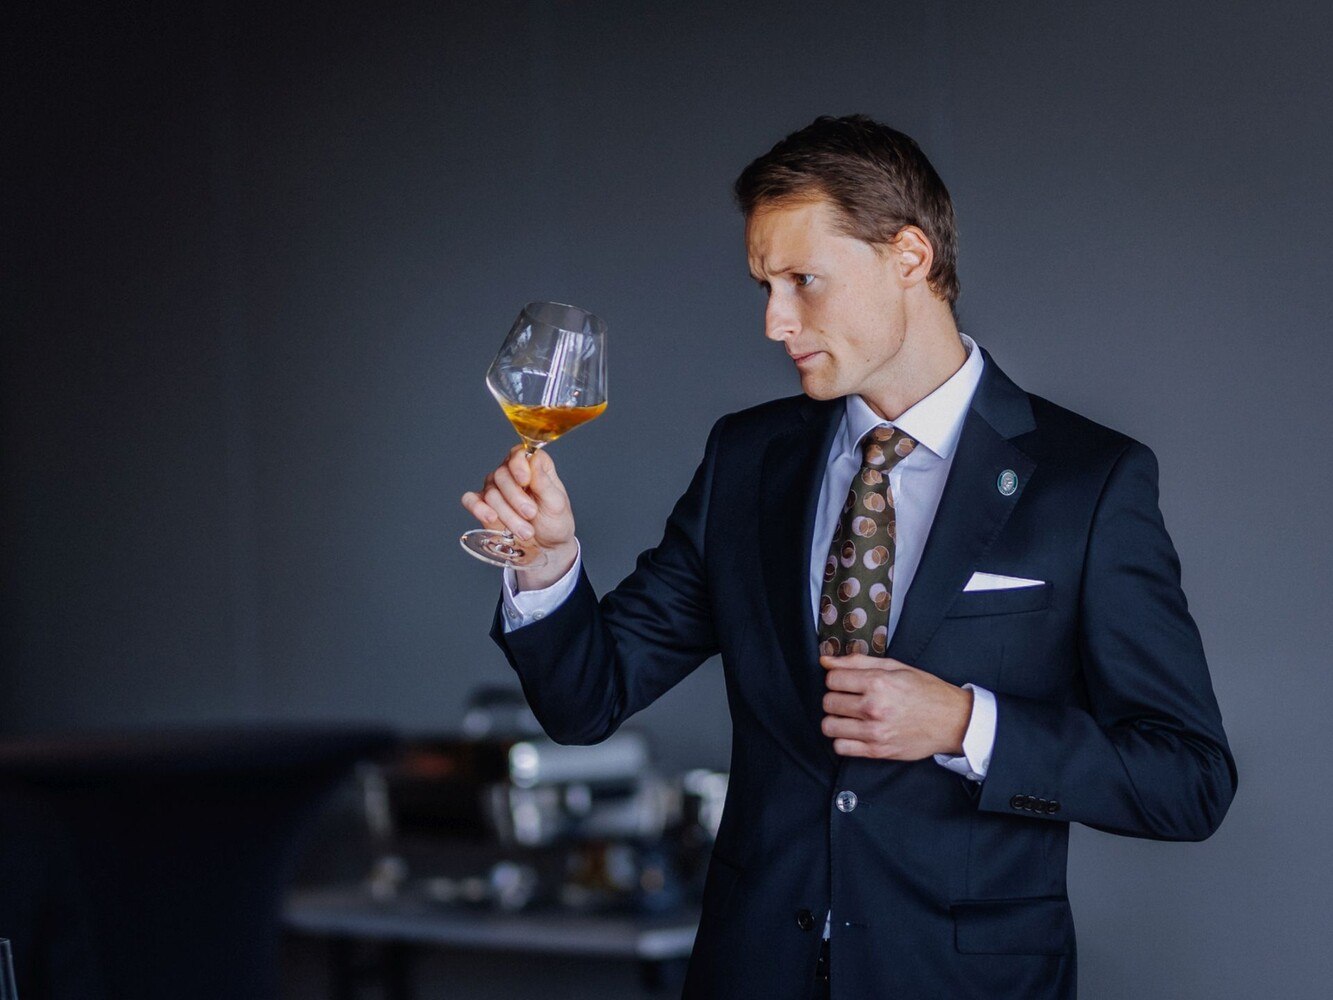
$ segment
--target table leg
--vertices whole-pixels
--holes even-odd
[[[643,960],[639,964],[640,981],[646,992],[655,993],[679,992],[685,981],[688,964],[687,959],[667,959],[663,960]]]
[[[383,968],[386,1000],[412,1000],[412,947],[399,941],[385,945],[383,957]]]
[[[355,938],[335,937],[330,939],[330,1000],[360,1000],[363,986],[375,987],[375,996],[381,996],[386,1000],[412,1000],[412,945],[400,942],[378,944],[359,941]]]
[[[356,1000],[359,976],[354,951],[356,944],[355,939],[336,937],[331,937],[329,943],[330,1000]]]

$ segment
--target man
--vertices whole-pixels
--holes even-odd
[[[508,573],[492,634],[509,659],[540,722],[560,742],[594,743],[714,654],[721,652],[734,730],[729,793],[708,877],[685,996],[731,998],[1073,998],[1076,943],[1065,883],[1068,823],[1156,839],[1202,840],[1218,827],[1237,780],[1197,632],[1179,586],[1179,564],[1158,510],[1156,458],[1144,445],[1019,389],[954,321],[956,242],[952,205],[943,183],[912,139],[862,116],[817,119],[747,167],[736,184],[752,274],[768,294],[764,332],[792,356],[804,394],[726,416],[714,426],[693,481],[672,512],[660,544],[640,557],[635,572],[598,602],[581,567],[569,498],[545,452],[527,464],[518,449],[462,502],[484,525],[505,526],[549,550],[543,569]]]

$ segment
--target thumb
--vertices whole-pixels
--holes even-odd
[[[820,664],[827,669],[867,669],[880,667],[883,662],[881,658],[859,653],[849,653],[835,656],[829,655],[821,655],[819,659]]]
[[[820,664],[828,669],[873,669],[891,671],[909,669],[907,665],[898,660],[886,657],[859,653],[853,653],[837,656],[820,656]]]

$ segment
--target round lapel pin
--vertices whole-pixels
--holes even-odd
[[[1018,475],[1011,469],[1005,469],[999,476],[997,480],[997,486],[998,490],[1002,495],[1007,497],[1012,495],[1016,492],[1018,485]]]

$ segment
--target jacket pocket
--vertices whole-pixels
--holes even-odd
[[[975,591],[964,591],[957,594],[944,617],[961,617],[1024,612],[1044,609],[1049,605],[1053,586],[1048,582],[1040,585]]]
[[[960,901],[953,903],[950,908],[955,927],[955,946],[959,953],[987,954],[1063,955],[1073,951],[1074,933],[1072,915],[1067,898],[1062,896]]]

